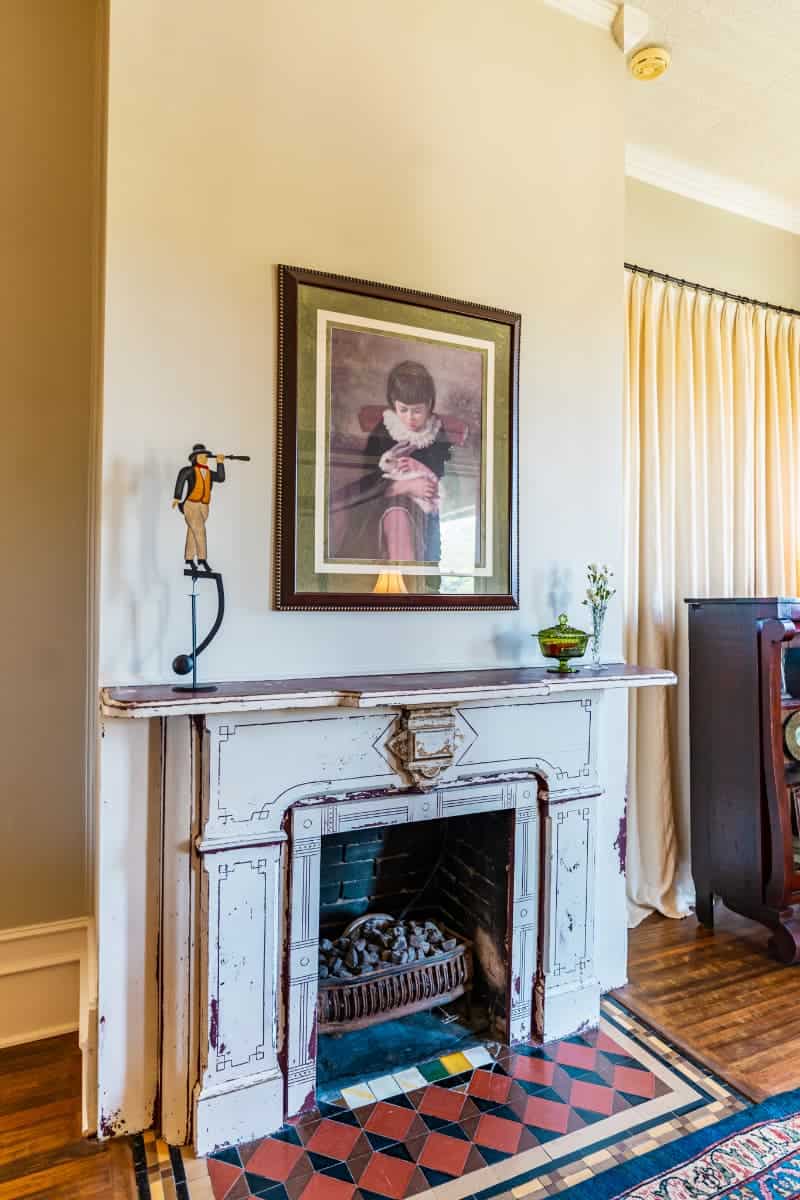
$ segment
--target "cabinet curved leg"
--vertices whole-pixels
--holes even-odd
[[[768,945],[771,954],[781,962],[788,965],[800,962],[800,920],[794,917],[790,917],[774,928]]]
[[[698,888],[696,892],[696,905],[695,910],[698,921],[704,926],[709,929],[714,929],[714,893],[703,889],[702,891]]]

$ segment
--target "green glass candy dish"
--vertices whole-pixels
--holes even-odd
[[[548,672],[563,675],[577,672],[578,668],[569,666],[569,659],[581,657],[585,654],[589,637],[589,633],[570,627],[567,614],[560,614],[557,625],[540,631],[537,635],[541,651],[544,657],[558,660],[558,667],[548,668]]]

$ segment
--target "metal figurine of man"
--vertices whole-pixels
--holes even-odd
[[[216,470],[209,466],[210,451],[202,444],[195,444],[188,457],[191,465],[180,470],[177,477],[172,504],[173,508],[179,508],[183,515],[187,526],[184,556],[187,568],[197,570],[196,562],[206,573],[211,571],[207,558],[206,522],[208,517],[213,483],[223,483],[226,477],[224,464],[225,454],[215,454]]]

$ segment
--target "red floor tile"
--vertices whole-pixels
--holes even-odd
[[[407,1139],[403,1142],[403,1146],[408,1155],[414,1162],[418,1162],[430,1134],[430,1130],[426,1128],[423,1135]]]
[[[302,1200],[351,1200],[356,1190],[355,1184],[350,1184],[326,1174],[315,1173],[310,1179],[308,1184],[302,1193]]]
[[[321,1121],[306,1146],[306,1150],[343,1161],[352,1153],[355,1144],[361,1135],[361,1129],[357,1126],[353,1126],[326,1118]]]
[[[251,1200],[252,1192],[246,1175],[243,1173],[242,1177],[236,1182],[226,1196],[224,1200]],[[281,1185],[273,1185],[278,1187]]]
[[[271,1138],[266,1138],[248,1155],[246,1166],[248,1171],[279,1182],[285,1182],[302,1159],[308,1164],[308,1174],[312,1169],[305,1155],[304,1147]]]
[[[523,1055],[517,1055],[512,1061],[510,1070],[514,1078],[529,1082],[550,1085],[553,1079],[555,1064],[551,1061]]]
[[[563,1133],[567,1131],[570,1109],[568,1105],[536,1097],[530,1097],[525,1107],[524,1118],[525,1124],[539,1127],[554,1132]]]
[[[474,1140],[479,1146],[487,1146],[502,1152],[512,1154],[517,1153],[522,1132],[524,1128],[520,1123],[498,1117],[492,1114],[483,1114],[480,1118]]]
[[[594,1112],[608,1115],[612,1114],[615,1094],[613,1089],[576,1079],[573,1084],[570,1099],[570,1103],[573,1108],[582,1108]]]
[[[420,1165],[454,1176],[459,1176],[463,1173],[471,1148],[471,1143],[439,1133],[430,1133],[418,1161]]]
[[[407,1199],[422,1192],[428,1192],[430,1189],[430,1184],[421,1169],[417,1166],[415,1166],[414,1172],[409,1182],[406,1192]]]
[[[651,1098],[655,1095],[656,1085],[656,1077],[649,1071],[617,1066],[614,1071],[613,1080],[613,1086],[620,1091],[646,1098]]]
[[[372,1155],[358,1181],[358,1189],[365,1189],[396,1200],[400,1200],[407,1195],[410,1182],[416,1170],[416,1163],[377,1152]]]
[[[425,1092],[418,1105],[418,1109],[421,1113],[450,1121],[457,1121],[460,1117],[466,1101],[466,1095],[455,1090],[432,1085]]]
[[[314,1119],[304,1121],[296,1125],[295,1132],[304,1146],[311,1140],[322,1119],[317,1113]]]
[[[223,1200],[243,1173],[242,1168],[214,1159],[210,1158],[207,1161],[208,1172],[215,1200]]]
[[[269,1137],[242,1147],[248,1172],[283,1185],[288,1200],[359,1200],[357,1188],[389,1200],[408,1200],[431,1187],[421,1168],[455,1178],[482,1168],[491,1158],[490,1151],[514,1156],[537,1144],[536,1127],[560,1135],[586,1124],[578,1109],[609,1116],[632,1102],[624,1096],[651,1098],[667,1088],[649,1070],[630,1066],[616,1066],[609,1056],[626,1054],[619,1045],[603,1033],[596,1033],[584,1044],[563,1041],[547,1048],[548,1058],[508,1052],[503,1064],[508,1074],[479,1067],[459,1090],[431,1084],[413,1094],[414,1109],[383,1100],[357,1111],[359,1126],[324,1118],[316,1111],[296,1127],[304,1146]],[[215,1200],[243,1200],[247,1183],[241,1169],[212,1158],[207,1164]],[[355,1183],[313,1169],[306,1151],[347,1164]],[[401,1143],[392,1149],[406,1158],[371,1150],[366,1132]],[[608,1086],[573,1078],[565,1068],[596,1071]],[[551,1095],[563,1096],[563,1103],[527,1094],[523,1086],[533,1084],[549,1088]],[[420,1115],[452,1123],[451,1130],[428,1132]],[[492,1104],[506,1107],[485,1112]]]
[[[593,1069],[595,1065],[597,1052],[594,1048],[566,1042],[559,1045],[555,1057],[557,1062],[563,1065],[584,1069]]]
[[[260,1146],[264,1139],[260,1138],[255,1140],[238,1144],[238,1149],[239,1157],[243,1165],[246,1165],[250,1158]]]
[[[490,1072],[479,1069],[474,1072],[467,1089],[469,1095],[477,1096],[482,1099],[494,1101],[499,1104],[504,1102],[507,1098],[510,1090],[512,1081],[510,1077],[501,1073]]]
[[[415,1117],[414,1110],[381,1101],[376,1105],[364,1127],[370,1132],[379,1134],[384,1137],[400,1140],[407,1136]]]
[[[599,1030],[596,1045],[598,1050],[608,1053],[624,1055],[628,1053],[624,1050],[604,1032]]]

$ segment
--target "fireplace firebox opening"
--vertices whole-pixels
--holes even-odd
[[[506,1039],[509,1003],[509,951],[514,829],[512,811],[497,811],[328,835],[322,841],[320,892],[317,1095],[322,1098],[353,1081],[376,1077],[473,1046],[479,1039]]]

